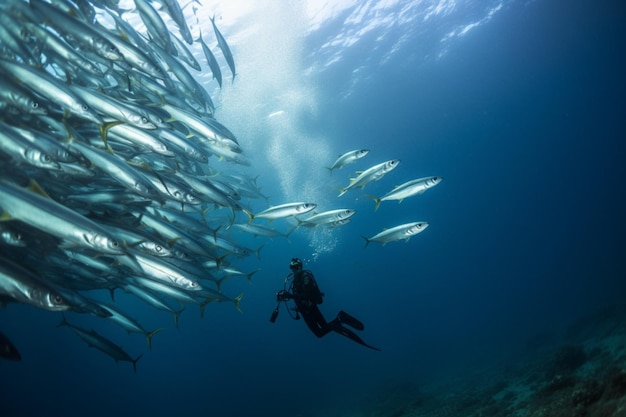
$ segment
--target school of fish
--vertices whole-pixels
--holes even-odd
[[[115,303],[115,293],[122,291],[173,315],[176,326],[181,312],[190,304],[204,309],[211,301],[230,302],[238,309],[242,295],[228,295],[223,284],[227,278],[239,275],[249,278],[257,271],[245,272],[236,267],[239,259],[259,254],[260,248],[241,247],[233,236],[235,218],[253,199],[264,198],[254,180],[237,167],[250,165],[235,135],[215,118],[213,99],[195,77],[208,70],[222,88],[221,58],[236,77],[234,57],[214,18],[204,24],[212,33],[198,31],[195,40],[177,0],[134,0],[124,9],[117,0],[10,0],[0,3],[0,304],[24,303],[46,310],[90,314],[116,323],[129,332],[143,334],[150,349],[153,336],[162,329],[147,329]],[[141,355],[133,356],[95,330],[78,327],[64,314],[62,323],[87,343],[119,361],[137,362]],[[14,345],[2,334],[2,357],[15,360],[21,358]],[[192,52],[197,45],[208,65],[203,68]],[[113,301],[105,302],[96,292],[109,292]]]
[[[294,228],[337,227],[349,223],[356,210],[340,208],[316,213],[314,202],[288,202],[253,213],[252,202],[268,200],[243,168],[250,164],[234,133],[216,119],[212,97],[196,77],[209,70],[220,89],[223,81],[220,60],[225,63],[235,82],[235,57],[213,18],[209,22],[199,22],[192,32],[177,0],[132,0],[130,8],[121,8],[118,0],[8,0],[0,3],[0,304],[22,303],[46,310],[64,313],[60,325],[70,329],[86,343],[118,361],[132,362],[134,370],[142,354],[135,356],[93,329],[85,329],[69,321],[65,312],[88,314],[114,322],[128,332],[142,334],[151,349],[153,337],[163,328],[147,329],[115,302],[115,294],[121,291],[156,309],[171,313],[177,327],[180,313],[193,304],[203,311],[210,302],[230,302],[239,310],[242,295],[227,295],[225,280],[239,275],[249,279],[259,270],[243,271],[237,266],[243,258],[260,257],[260,249],[241,246],[235,233],[272,238],[290,236],[255,220],[296,219]],[[373,196],[377,210],[382,201],[403,199],[421,193],[442,181],[438,176],[409,181],[379,198]],[[358,173],[339,195],[378,180],[400,163],[393,159]],[[366,239],[366,243],[405,240],[429,226],[425,221],[397,226]],[[17,361],[22,357],[7,336],[0,333],[0,357]],[[332,172],[367,155],[368,149],[345,153],[328,169]],[[203,51],[206,67],[196,60],[193,50]],[[110,302],[97,295],[109,293]]]

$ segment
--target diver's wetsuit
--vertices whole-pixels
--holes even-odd
[[[303,318],[309,329],[318,337],[322,337],[331,331],[334,331],[351,339],[356,342],[372,349],[380,350],[367,344],[356,334],[342,325],[343,321],[359,330],[363,330],[364,326],[361,322],[341,310],[336,318],[328,323],[317,306],[323,302],[323,293],[321,293],[313,275],[311,271],[305,270],[294,271],[294,276],[290,290],[289,297],[294,299],[299,313]]]

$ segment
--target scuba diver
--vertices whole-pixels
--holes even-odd
[[[296,315],[291,317],[297,320],[302,316],[309,329],[318,337],[322,337],[332,331],[336,332],[362,345],[375,350],[381,350],[367,344],[356,334],[351,330],[345,327],[344,324],[349,326],[357,330],[363,330],[364,326],[362,322],[343,311],[339,311],[336,318],[328,323],[317,306],[323,302],[324,294],[320,290],[311,271],[303,269],[302,261],[298,258],[293,258],[289,266],[292,272],[285,280],[285,287],[290,279],[292,279],[289,291],[283,289],[276,294],[278,304],[270,319],[272,323],[276,320],[281,302],[285,302],[290,299],[293,299],[296,305]]]

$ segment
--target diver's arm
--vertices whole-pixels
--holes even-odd
[[[308,297],[301,295],[291,293],[285,290],[282,290],[277,294],[281,299],[286,300],[292,299],[300,301],[300,300],[304,300],[308,299]]]

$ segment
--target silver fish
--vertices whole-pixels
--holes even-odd
[[[69,310],[70,306],[58,292],[32,272],[13,262],[3,257],[0,257],[0,296],[6,296],[18,302],[29,304],[42,309],[53,311],[60,311]]]
[[[170,33],[167,26],[156,9],[146,0],[134,0],[135,5],[138,12],[148,31],[156,42],[160,45],[170,54],[175,52],[175,50],[170,37]]]
[[[393,241],[402,240],[408,241],[411,237],[424,231],[429,225],[427,222],[412,222],[393,227],[389,229],[386,229],[375,235],[369,238],[363,237],[366,242],[365,247],[371,242],[375,242],[382,243],[383,246],[388,243]]]
[[[78,98],[70,89],[61,82],[44,71],[38,71],[31,67],[6,60],[0,59],[0,66],[7,74],[7,76],[12,77],[32,91],[45,97],[50,101],[61,105],[74,115],[99,124],[103,123],[102,119],[83,101]]]
[[[207,46],[202,37],[202,32],[200,28],[200,32],[198,40],[202,47],[205,58],[212,72],[213,78],[217,80],[219,86],[222,87],[222,76],[220,67],[214,55],[208,46]]]
[[[94,165],[111,176],[111,177],[130,190],[142,196],[159,201],[164,200],[159,192],[145,176],[122,159],[116,156],[87,145],[75,140],[70,145],[77,150]]]
[[[34,115],[38,114],[43,115],[47,114],[47,111],[42,100],[38,98],[28,90],[20,87],[18,85],[7,82],[4,78],[0,78],[0,102],[4,103],[7,105],[12,106],[25,113]]]
[[[136,372],[136,362],[144,355],[139,355],[137,358],[133,359],[119,346],[98,333],[94,330],[88,330],[69,323],[64,316],[62,322],[57,326],[68,326],[84,341],[91,347],[93,347],[112,357],[116,362],[121,361],[127,361],[132,363],[134,371]]]
[[[298,226],[313,227],[324,225],[329,225],[336,224],[336,222],[344,221],[352,217],[356,212],[356,210],[350,209],[338,209],[334,210],[331,210],[315,214],[305,219],[299,220]]]
[[[372,198],[375,202],[375,210],[378,209],[382,201],[393,200],[398,200],[400,203],[405,198],[415,195],[424,193],[426,190],[435,186],[441,182],[443,177],[431,176],[408,181],[398,186],[394,187],[394,189],[383,196],[379,198],[368,194],[367,197]]]
[[[244,209],[243,211],[248,215],[250,224],[255,218],[263,218],[272,221],[276,219],[295,216],[306,213],[312,210],[317,206],[315,203],[297,202],[293,202],[271,207],[258,213],[254,214]]]
[[[349,185],[341,190],[339,197],[345,194],[349,189],[358,188],[364,189],[365,185],[373,181],[378,181],[386,174],[390,172],[398,166],[400,162],[399,160],[390,160],[371,167],[366,170],[361,172],[357,172],[357,178],[351,178]]]
[[[84,46],[93,51],[105,59],[114,61],[123,59],[118,49],[105,37],[103,37],[87,23],[75,18],[68,12],[63,11],[52,5],[41,0],[30,0],[30,5],[45,17],[45,22],[53,26],[62,33],[74,40],[79,42]]]
[[[0,204],[9,218],[15,218],[43,231],[65,240],[79,247],[86,247],[106,254],[120,255],[124,253],[118,241],[113,238],[100,226],[91,220],[58,203],[53,200],[4,181],[0,181]]]
[[[0,122],[0,155],[4,153],[10,157],[17,165],[21,162],[37,167],[50,170],[56,170],[60,169],[60,165],[48,154],[41,148],[27,140],[9,126]]]
[[[221,33],[218,29],[215,23],[215,18],[214,15],[211,19],[216,38],[217,38],[218,44],[230,68],[232,74],[232,78],[233,82],[236,74],[234,59],[231,51],[228,44],[225,39]]]
[[[118,308],[108,303],[100,303],[99,306],[105,310],[111,315],[108,318],[118,324],[130,333],[133,332],[143,334],[146,338],[149,350],[151,350],[152,340],[153,336],[162,330],[162,328],[158,328],[152,331],[145,330],[141,324],[135,319],[122,311]]]
[[[326,168],[331,172],[335,169],[340,169],[344,166],[355,162],[359,159],[364,157],[369,153],[369,149],[363,149],[359,150],[355,150],[347,152],[339,156],[335,162],[331,166]]]

